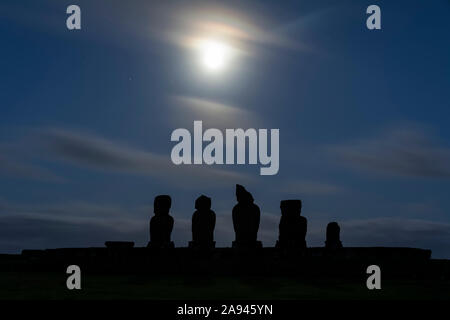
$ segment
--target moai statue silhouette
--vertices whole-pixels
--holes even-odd
[[[150,224],[150,241],[148,245],[149,247],[164,248],[172,248],[175,246],[171,240],[171,233],[173,229],[174,221],[173,217],[169,215],[169,211],[171,207],[171,199],[169,195],[157,195],[154,200],[154,215],[151,219]]]
[[[341,242],[340,239],[340,228],[337,222],[331,222],[327,225],[326,236],[325,247],[328,249],[338,249],[343,247]]]
[[[301,200],[284,200],[280,202],[281,216],[279,227],[279,239],[277,242],[276,247],[280,248],[293,249],[306,249],[306,243],[305,239],[307,231],[307,219],[301,215],[302,204]]]
[[[254,202],[253,197],[243,186],[236,184],[236,194],[237,202],[232,211],[232,216],[235,235],[235,240],[233,243],[233,247],[262,247],[261,242],[257,241],[257,237],[260,221],[260,209]]]
[[[192,217],[192,234],[193,240],[189,243],[189,247],[194,248],[214,248],[215,244],[214,239],[214,230],[216,221],[216,217],[215,212],[211,210],[211,198],[203,195],[196,199],[195,204],[195,211]]]

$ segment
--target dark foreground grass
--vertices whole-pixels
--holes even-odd
[[[244,277],[216,276],[200,277],[132,275],[82,275],[82,289],[70,291],[66,287],[66,274],[35,272],[22,273],[14,272],[0,272],[0,299],[48,299],[52,300],[57,299],[145,299],[168,300],[222,300],[271,299],[288,300],[292,299],[300,300],[335,299],[343,300],[352,299],[403,300],[407,299],[432,300],[450,300],[450,282],[444,281],[382,280],[382,290],[367,290],[365,283],[365,278],[358,280],[323,279],[319,281],[302,278],[272,277]]]

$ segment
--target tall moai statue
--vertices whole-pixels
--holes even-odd
[[[171,233],[173,229],[174,221],[173,217],[169,215],[169,211],[171,207],[171,199],[169,195],[157,195],[154,200],[154,215],[150,221],[150,241],[148,245],[149,247],[158,248],[172,248],[175,246],[171,240]]]
[[[280,248],[291,249],[306,249],[306,243],[305,239],[307,231],[307,219],[301,215],[302,204],[301,200],[284,200],[280,202],[281,216],[279,227],[279,239],[276,244],[276,247]]]
[[[196,199],[195,204],[195,211],[192,217],[192,236],[193,240],[189,243],[189,247],[194,248],[214,248],[215,244],[214,239],[214,230],[216,221],[216,217],[215,212],[211,210],[211,198],[203,195]]]
[[[256,248],[262,246],[260,241],[257,241],[257,237],[260,221],[260,209],[254,202],[253,197],[243,186],[236,184],[236,194],[237,202],[232,211],[232,216],[235,235],[235,240],[233,243],[233,247],[243,247]]]
[[[343,247],[341,242],[340,239],[340,228],[337,222],[331,222],[327,225],[326,236],[325,247],[328,249],[338,249]]]

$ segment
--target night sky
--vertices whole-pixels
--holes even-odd
[[[143,247],[149,240],[148,223],[153,213],[153,198],[159,194],[170,194],[175,225],[172,237],[177,246],[186,246],[191,237],[190,228],[195,199],[202,194],[212,197],[212,208],[217,214],[216,236],[217,246],[230,246],[234,236],[230,212],[235,203],[235,183],[244,184],[262,210],[259,237],[266,246],[273,246],[278,236],[279,204],[282,199],[303,199],[303,216],[308,218],[307,245],[324,246],[326,223],[339,221],[343,246],[406,246],[432,249],[434,258],[450,258],[450,37],[450,2],[445,0],[423,1],[118,1],[95,0],[85,1],[2,0],[0,4],[0,253],[16,253],[22,250],[82,246],[102,246],[106,240],[129,240]],[[280,169],[276,176],[260,176],[259,165],[173,165],[169,155],[175,143],[169,140],[174,129],[185,128],[193,132],[193,120],[203,120],[203,128],[276,128],[280,130]],[[212,73],[202,67],[191,41],[218,32],[236,52],[222,72]],[[80,5],[82,30],[69,31],[66,27],[66,7],[72,4]],[[382,30],[368,30],[366,8],[373,3],[381,7]]]

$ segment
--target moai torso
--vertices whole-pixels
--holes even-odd
[[[337,222],[332,222],[327,225],[326,238],[326,243],[325,241],[326,248],[333,249],[342,248],[342,243],[340,240],[340,228]]]
[[[174,218],[169,215],[161,215],[159,216],[155,216],[151,218],[150,225],[150,241],[156,243],[167,243],[171,241],[171,233],[173,229],[174,222]]]
[[[170,196],[166,195],[161,195],[154,198],[154,215],[150,221],[150,241],[149,245],[156,247],[165,247],[173,245],[171,242],[171,233],[173,229],[174,221],[173,217],[169,216],[169,212],[171,205],[171,200]]]
[[[205,243],[212,243],[214,240],[214,231],[216,219],[215,213],[210,209],[211,205],[211,199],[205,196],[200,196],[196,201],[196,210],[193,215],[192,220],[192,233],[193,241],[198,244]]]
[[[258,206],[252,203],[250,204],[238,204],[234,206],[232,214],[233,218],[234,229],[236,234],[236,241],[241,242],[251,242],[257,240],[257,235],[259,227],[260,219],[260,210]]]
[[[281,201],[280,206],[282,213],[279,226],[279,241],[278,245],[281,246],[306,247],[306,243],[305,239],[307,231],[307,219],[301,215],[301,200],[286,200]]]
[[[243,243],[251,243],[257,241],[257,235],[259,227],[260,221],[260,211],[259,207],[252,202],[254,201],[252,195],[248,192],[243,187],[238,185],[236,191],[237,198],[238,202],[234,207],[232,212],[233,224],[236,236],[236,242]]]

